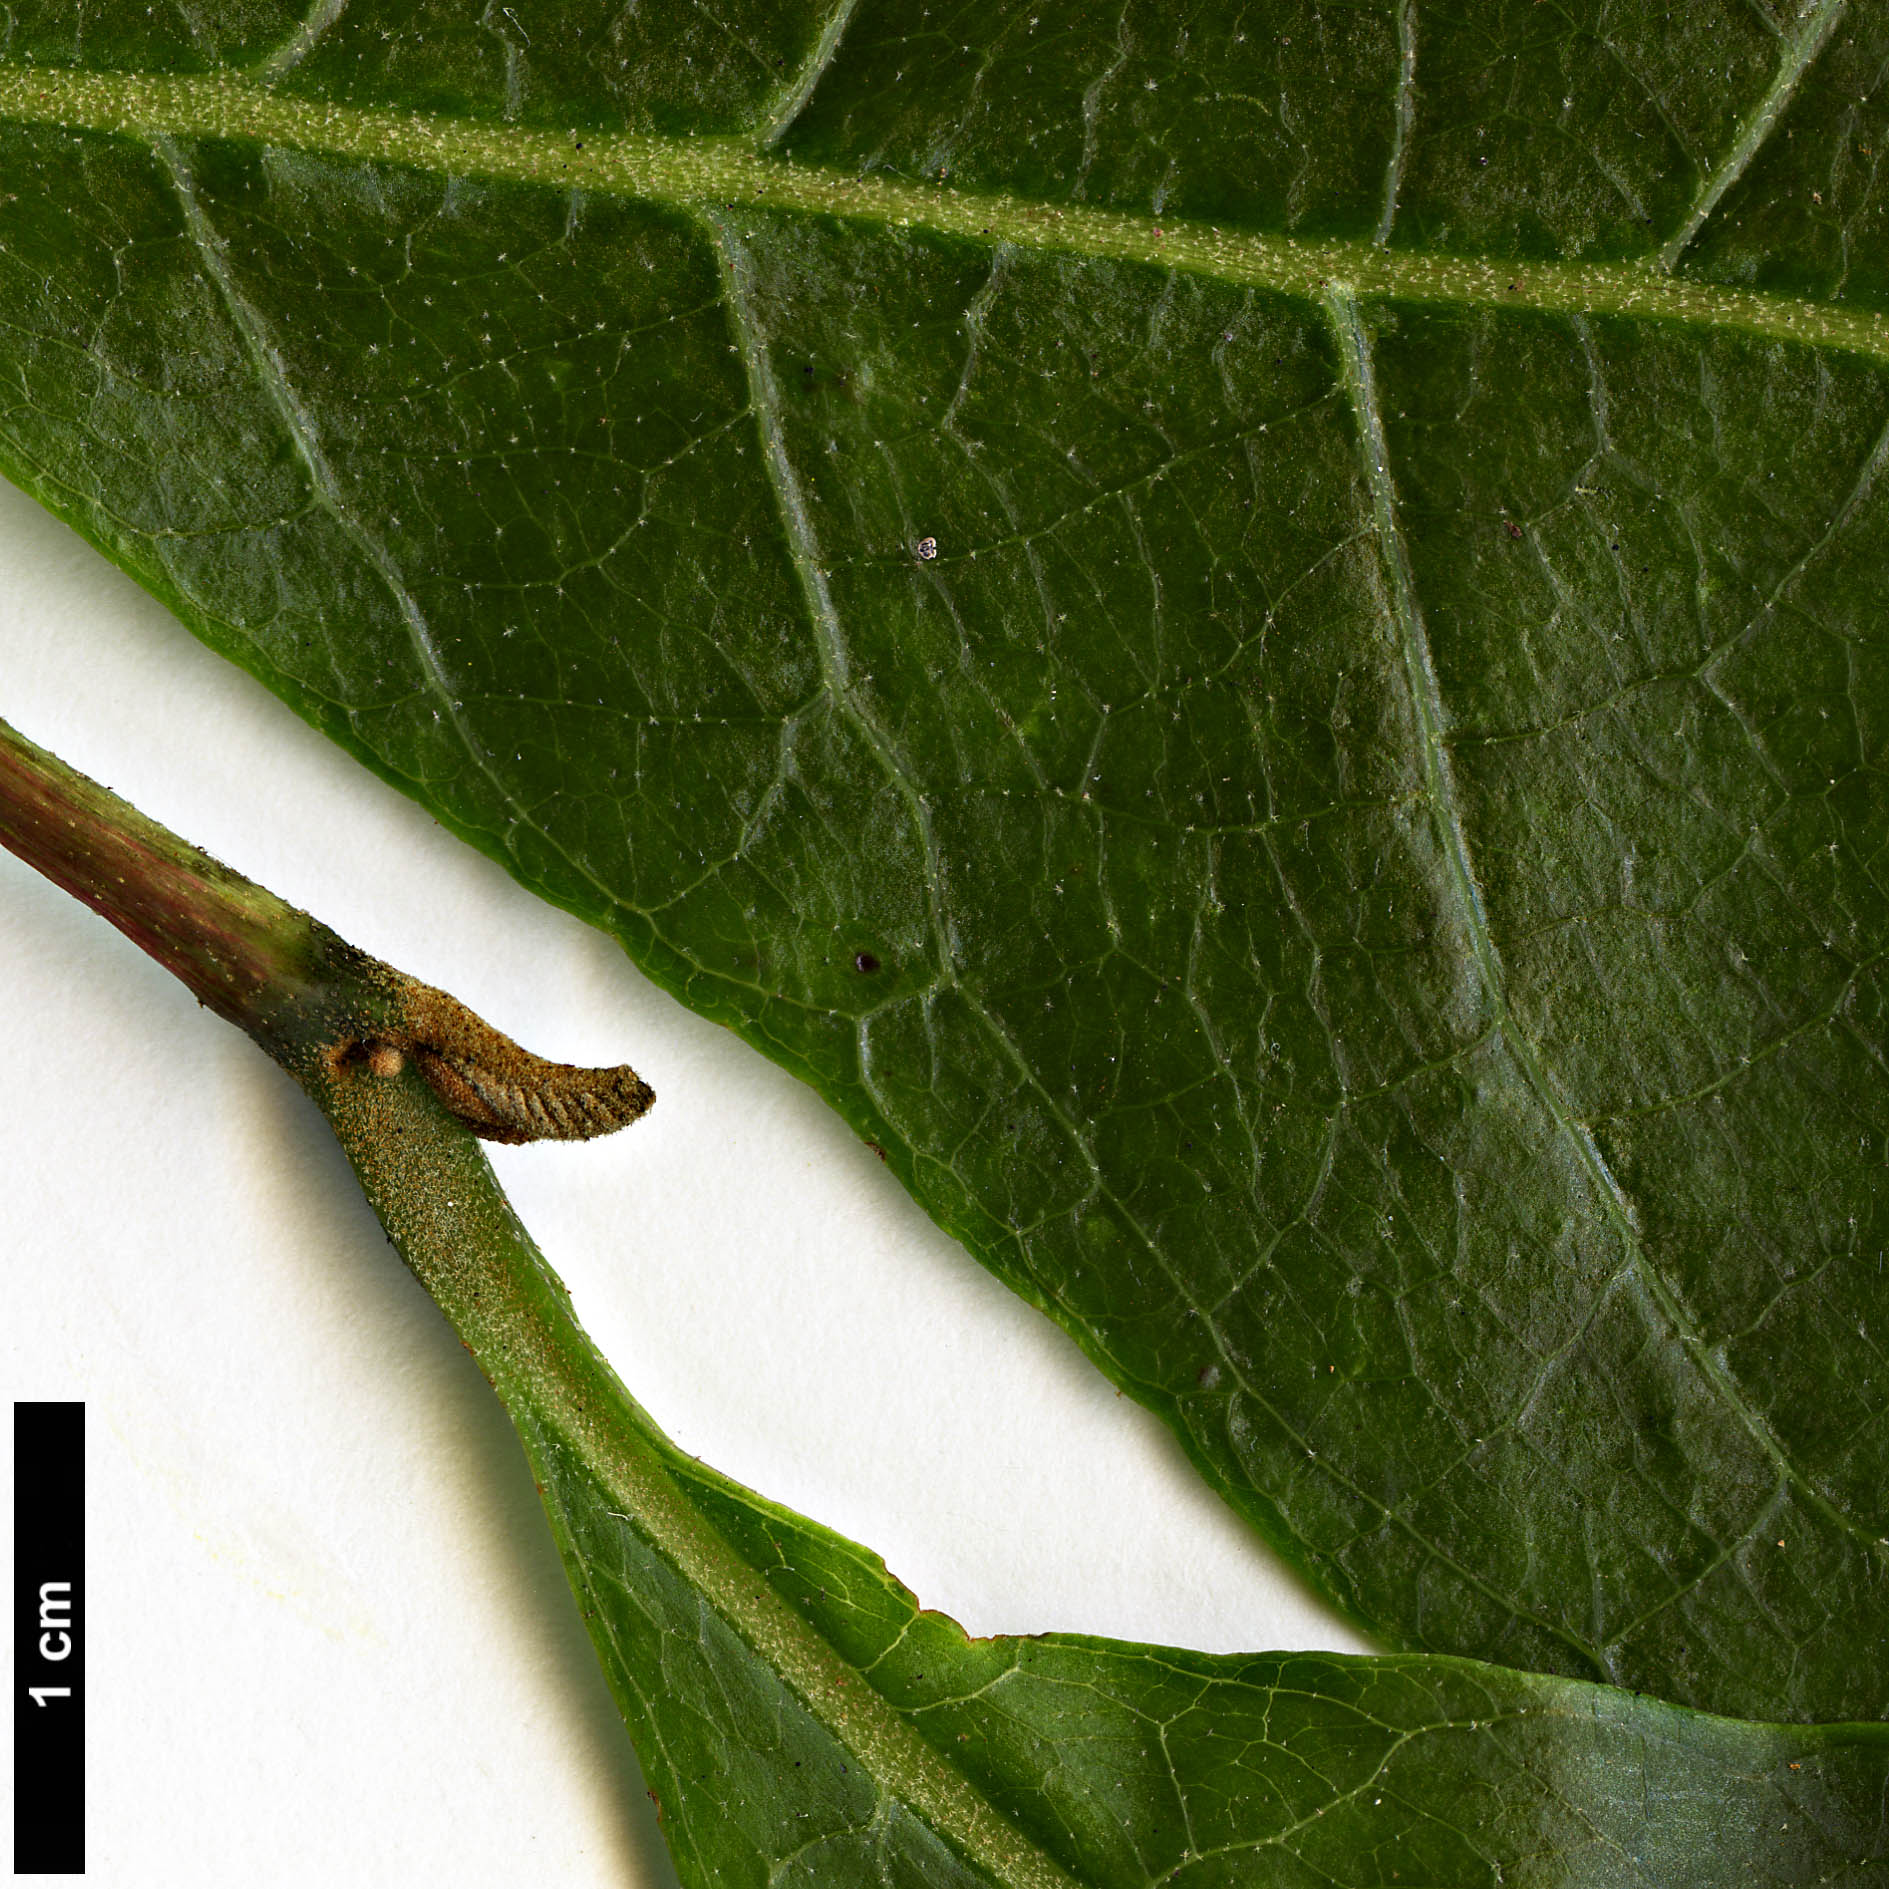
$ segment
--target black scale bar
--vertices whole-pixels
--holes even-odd
[[[84,1871],[84,1408],[83,1402],[14,1404],[14,1651],[14,1872],[83,1875]]]

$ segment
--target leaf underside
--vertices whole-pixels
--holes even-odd
[[[1397,1645],[1600,1679],[1748,1717],[1866,1719],[1889,1712],[1884,984],[1889,244],[1877,155],[1889,133],[1889,16],[1697,3],[1643,19],[1592,6],[1193,6],[697,7],[325,5],[230,4],[74,21],[69,6],[14,7],[0,38],[0,464],[295,707],[546,896],[610,929],[655,977],[816,1084],[889,1158],[924,1206],[1174,1427],[1208,1479],[1352,1614]],[[1050,1641],[1015,1669],[1053,1694],[1055,1662],[1143,1658]],[[1200,1685],[1264,1687],[1186,1655]]]
[[[1068,1636],[970,1641],[949,1618],[922,1611],[874,1555],[731,1483],[674,1447],[629,1397],[576,1324],[569,1296],[517,1222],[476,1145],[418,1071],[357,1066],[314,1089],[388,1234],[446,1314],[513,1417],[592,1639],[645,1764],[679,1871],[689,1889],[970,1889],[1147,1889],[1151,1885],[1481,1884],[1634,1885],[1873,1882],[1889,1862],[1889,1725],[1792,1726],[1720,1719],[1608,1687],[1423,1654],[1216,1656]]]
[[[809,1889],[950,1889],[1031,1884],[1090,1889],[1232,1889],[1232,1885],[1636,1885],[1875,1883],[1888,1856],[1889,1727],[1768,1725],[1718,1719],[1610,1688],[1430,1655],[1211,1655],[1068,1635],[970,1640],[952,1619],[926,1610],[865,1550],[724,1480],[651,1434],[681,1495],[729,1542],[745,1574],[788,1602],[852,1671],[997,1815],[981,1844],[954,1844],[792,1691],[641,1528],[615,1509],[575,1447],[521,1424],[589,1628],[648,1773],[683,1881]]]

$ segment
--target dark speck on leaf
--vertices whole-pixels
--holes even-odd
[[[880,968],[880,960],[871,952],[862,950],[856,954],[853,962],[856,970],[863,974],[876,973]]]
[[[1505,529],[1510,539],[1518,541],[1522,539],[1524,535],[1522,528],[1512,520],[1504,520]]]

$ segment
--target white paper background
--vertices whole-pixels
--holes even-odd
[[[89,1876],[107,1886],[673,1884],[633,1758],[584,1637],[508,1424],[468,1358],[388,1248],[318,1115],[260,1053],[77,902],[0,853],[0,1166],[1,1378],[9,1397],[88,1401]],[[648,1120],[602,1144],[493,1151],[501,1178],[627,1384],[682,1445],[759,1490],[873,1546],[910,1586],[975,1632],[1069,1630],[1199,1646],[1364,1648],[1199,1483],[1163,1430],[924,1218],[873,1155],[803,1087],[645,982],[607,938],[544,906],[322,740],[28,500],[0,486],[0,715],[175,829],[551,1057],[635,1063],[661,1096]]]

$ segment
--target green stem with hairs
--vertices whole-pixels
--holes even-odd
[[[357,951],[316,921],[221,865],[0,723],[0,841],[124,931],[284,1066],[323,1111],[396,1250],[448,1319],[511,1415],[542,1491],[556,1449],[580,1458],[617,1511],[785,1683],[865,1769],[996,1882],[1018,1889],[1069,1889],[1072,1879],[957,1773],[716,1530],[668,1471],[676,1450],[627,1392],[574,1318],[568,1294],[517,1219],[473,1136],[518,1140],[567,1130],[530,1128],[530,1107],[496,1130],[465,1115],[462,1080],[442,1079],[430,1060],[442,1013],[486,1061],[473,1063],[472,1085],[519,1078],[536,1110],[580,1112],[581,1101],[538,1102],[547,1085],[602,1094],[601,1113],[630,1093],[640,1114],[650,1093],[628,1070],[577,1071],[531,1058],[442,994]],[[546,1502],[567,1566],[576,1567],[564,1523]],[[494,1041],[516,1058],[493,1074]]]

